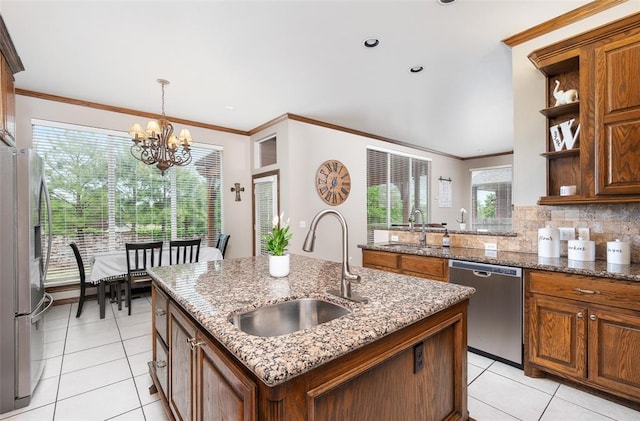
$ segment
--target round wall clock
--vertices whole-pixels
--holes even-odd
[[[345,165],[337,160],[327,160],[318,169],[316,176],[316,189],[322,200],[328,204],[333,206],[341,204],[348,198],[351,187],[351,181],[349,172]]]

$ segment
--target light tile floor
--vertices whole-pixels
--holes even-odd
[[[0,420],[31,421],[103,420],[124,421],[163,421],[167,419],[158,396],[149,394],[148,388],[151,383],[146,364],[151,358],[151,305],[149,295],[134,300],[131,317],[112,304],[104,320],[99,320],[97,301],[88,301],[80,318],[75,318],[77,304],[56,306],[46,315],[47,362],[45,372],[28,407],[0,415]],[[525,377],[522,370],[475,354],[468,353],[469,408],[471,416],[479,421],[535,420],[546,421],[640,420],[639,412],[550,380]]]

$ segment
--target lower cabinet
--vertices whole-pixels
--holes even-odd
[[[363,250],[363,267],[377,269],[440,281],[448,282],[448,259],[430,256],[425,256],[390,252],[374,250]]]
[[[640,346],[640,286],[632,282],[540,271],[529,271],[526,276],[527,291],[526,300],[527,337],[525,371],[527,375],[539,376],[546,372],[570,379],[624,398],[640,402],[640,359],[636,356]]]
[[[255,409],[256,385],[251,380],[238,370],[234,370],[235,366],[221,353],[216,348],[181,310],[171,303],[169,307],[170,347],[169,377],[170,381],[168,399],[169,407],[176,420],[239,420],[247,421],[256,419]]]
[[[163,323],[154,319],[154,362],[149,364],[153,380],[170,417],[177,420],[220,421],[246,420],[276,421],[349,420],[422,421],[433,420],[464,421],[470,418],[467,407],[466,342],[467,299],[367,345],[275,386],[267,386],[236,360],[177,304],[170,297],[166,314],[159,311],[155,317],[165,317],[168,331],[168,375],[162,363],[167,357],[158,329]],[[154,282],[154,297],[160,297],[160,291]],[[168,379],[168,384],[162,384],[164,378]]]

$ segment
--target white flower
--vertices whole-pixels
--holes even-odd
[[[465,208],[461,208],[460,211],[462,214],[467,213],[466,209]]]

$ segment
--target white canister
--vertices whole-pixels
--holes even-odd
[[[627,265],[631,264],[630,263],[630,243],[621,241],[618,238],[614,241],[607,241],[607,263]]]
[[[568,240],[568,259],[578,261],[585,261],[590,262],[595,261],[595,241],[582,240],[580,236],[578,240]]]
[[[538,257],[559,258],[560,256],[560,236],[558,228],[545,227],[538,229]]]

